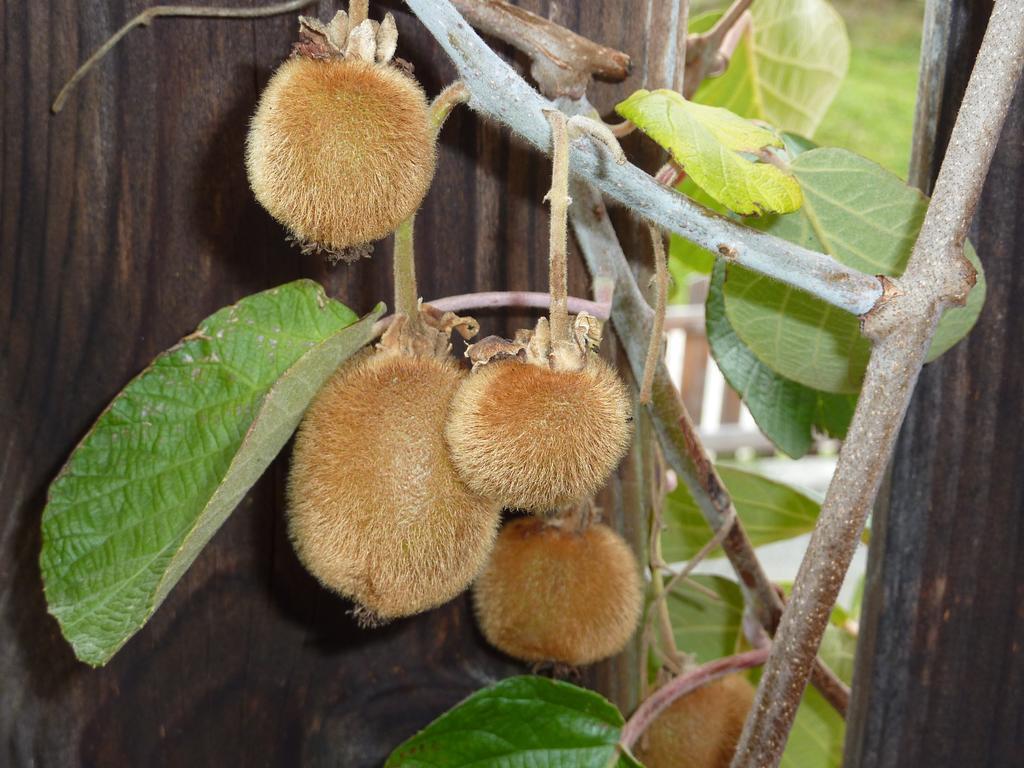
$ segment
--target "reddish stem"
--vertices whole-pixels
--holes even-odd
[[[662,712],[678,699],[700,687],[729,674],[753,667],[762,665],[768,658],[771,645],[757,649],[715,660],[674,678],[649,696],[637,709],[624,726],[620,739],[620,746],[629,751],[644,732]]]

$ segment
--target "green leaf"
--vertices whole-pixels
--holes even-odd
[[[827,701],[812,687],[808,686],[803,695],[780,764],[781,768],[839,768],[842,764],[845,724],[843,720]]]
[[[625,768],[639,764],[622,754],[614,763],[624,719],[615,706],[596,693],[570,684],[535,676],[521,676],[507,679],[474,694],[398,747],[385,763],[385,768],[449,768],[487,766],[491,768],[587,768],[612,764]]]
[[[755,547],[772,542],[792,538],[811,531],[815,525],[820,508],[818,503],[788,486],[747,471],[728,466],[716,466],[719,474],[731,496],[743,525]],[[690,559],[713,535],[692,497],[682,483],[667,496],[665,516],[666,529],[662,532],[662,546],[665,559],[671,563]]]
[[[744,608],[744,601],[738,585],[733,581],[722,577],[701,575],[690,577],[716,597],[683,581],[666,597],[675,643],[680,650],[694,655],[701,664],[735,653],[742,639],[741,633]]]
[[[900,275],[904,269],[927,208],[927,198],[870,160],[840,149],[815,149],[798,155],[790,165],[804,192],[804,206],[798,213],[747,221],[751,225],[803,246],[831,254],[838,261],[869,274]],[[735,333],[758,358],[784,377],[809,387],[835,393],[858,393],[871,346],[860,334],[858,319],[800,291],[734,265],[728,268],[724,292],[726,314]],[[927,360],[932,360],[957,342],[974,325],[983,303],[986,287],[980,263],[968,243],[964,253],[979,272],[978,283],[968,296],[967,306],[948,311],[941,319]]]
[[[670,238],[669,253],[669,263],[674,278],[681,287],[684,283],[676,276],[689,274],[710,275],[716,262],[716,255],[684,238],[673,233]],[[738,218],[697,186],[689,177],[684,176],[681,182],[676,186],[676,190],[708,209],[727,217]],[[809,140],[791,133],[781,133],[781,139],[790,158],[815,147],[814,143]],[[687,303],[689,299],[689,292],[678,291],[670,296],[669,303]]]
[[[755,155],[770,147],[783,147],[781,139],[770,131],[741,118],[726,110],[690,102],[677,93],[669,90],[639,90],[615,107],[618,113],[628,119],[660,145],[669,151],[693,181],[712,197],[730,209],[742,214],[783,213],[796,210],[801,204],[800,188],[792,176],[771,163],[754,162],[743,155]]]
[[[129,383],[101,415],[52,484],[43,518],[41,565],[48,605],[79,659],[94,665],[104,664],[146,622],[204,546],[287,441],[313,396],[338,365],[372,338],[373,322],[383,313],[383,304],[360,322],[346,306],[327,298],[319,284],[303,279],[247,298],[208,317],[196,331],[156,359],[148,369]]]
[[[752,25],[743,35],[725,73],[719,77],[706,80],[694,95],[694,100],[706,104],[723,107],[743,117],[764,120],[780,128],[812,137],[838,91],[849,66],[850,46],[843,20],[831,5],[823,0],[759,0],[751,6]],[[693,19],[690,31],[707,31],[720,14],[708,15]]]
[[[714,267],[705,309],[707,337],[712,354],[727,382],[742,398],[761,431],[782,451],[794,458],[802,457],[811,447],[815,427],[821,432],[841,439],[845,437],[858,396],[827,393],[815,390],[781,376],[764,363],[746,346],[733,329],[726,314],[723,287],[726,268],[722,261]]]

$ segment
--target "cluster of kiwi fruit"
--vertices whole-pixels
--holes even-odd
[[[468,340],[479,330],[475,321],[404,300],[380,342],[343,363],[309,406],[296,436],[287,491],[289,533],[300,561],[325,586],[354,601],[358,618],[371,625],[424,611],[449,601],[475,581],[474,602],[482,633],[496,648],[523,660],[571,665],[587,664],[620,651],[634,632],[641,612],[642,590],[638,564],[626,542],[612,529],[593,520],[588,501],[618,464],[631,442],[630,396],[617,373],[594,352],[600,341],[600,322],[586,314],[570,319],[565,309],[565,256],[553,269],[552,293],[564,299],[532,331],[520,331],[514,340],[485,339],[466,350],[474,366],[470,373],[451,356],[450,334],[456,329]],[[396,27],[390,13],[380,24],[367,18],[365,0],[358,0],[328,23],[301,19],[302,41],[269,81],[252,121],[245,159],[255,196],[303,248],[346,259],[365,254],[366,244],[391,232],[415,213],[433,177],[438,120],[408,68],[395,63]],[[503,508],[528,512],[498,533]],[[401,258],[413,276],[411,246],[400,254],[396,245],[396,276]],[[567,146],[563,140],[560,162],[567,164]]]

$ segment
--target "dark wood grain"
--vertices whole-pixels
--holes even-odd
[[[1024,89],[1017,91],[970,235],[988,275],[988,299],[976,329],[958,347],[924,370],[897,447],[887,502],[880,504],[872,529],[866,603],[858,652],[845,763],[849,768],[968,767],[1010,768],[1024,765],[1024,498],[1021,476],[1024,471],[1024,301],[1024,228],[1019,210],[1024,191]],[[992,3],[955,0],[950,4],[929,4],[945,38],[939,57],[925,57],[927,79],[942,88],[925,102],[937,118],[932,129],[919,119],[915,173],[926,190],[934,181]]]
[[[14,0],[0,5],[2,163],[0,187],[0,692],[0,765],[13,766],[379,765],[393,746],[471,692],[522,668],[486,647],[474,627],[467,599],[376,631],[360,631],[346,615],[348,604],[321,589],[297,562],[283,530],[282,503],[288,456],[282,456],[256,485],[146,627],[102,670],[77,663],[44,606],[38,564],[40,519],[48,483],[106,403],[148,362],[216,309],[250,293],[300,277],[313,277],[360,313],[391,293],[389,242],[378,244],[375,259],[332,269],[286,245],[282,231],[251,198],[242,161],[244,135],[260,89],[289,48],[296,24],[288,17],[256,21],[162,20],[135,32],[80,85],[59,117],[48,113],[49,101],[76,66],[118,26],[149,4],[141,0]],[[416,224],[421,290],[426,298],[483,289],[545,289],[547,214],[540,202],[550,180],[548,163],[465,111],[456,113],[444,131],[437,179]],[[642,84],[648,20],[624,2],[580,2],[557,3],[556,20],[632,54],[640,64],[626,84],[599,86],[594,100],[605,114],[616,100]],[[643,439],[600,501],[613,521],[639,543],[650,462]],[[454,74],[437,46],[396,1],[383,6],[395,12],[402,37],[398,54],[412,61],[428,93],[435,94]],[[587,672],[584,679],[629,708],[636,701],[636,651]],[[492,313],[481,316],[484,333],[508,331],[535,318]],[[585,294],[589,281],[577,257],[570,268],[573,293]],[[632,147],[654,165],[658,155],[634,137]],[[551,16],[548,2],[525,2],[523,7]],[[624,234],[647,242],[623,219]]]

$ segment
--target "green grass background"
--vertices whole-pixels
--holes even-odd
[[[846,21],[852,49],[848,75],[814,138],[821,145],[845,147],[874,160],[903,178],[907,176],[914,116],[924,2],[918,0],[833,0],[833,4]]]

